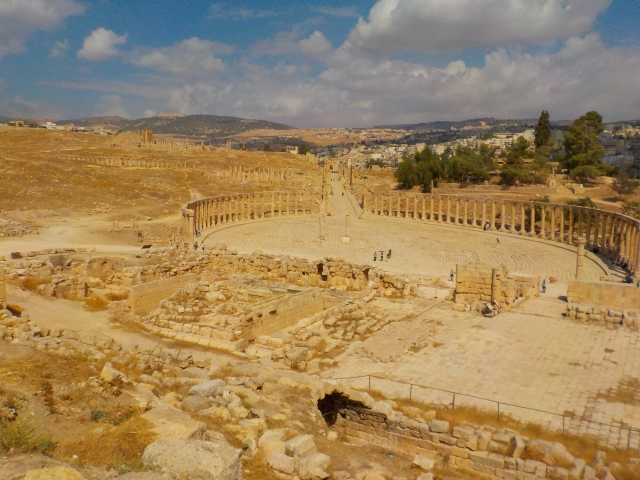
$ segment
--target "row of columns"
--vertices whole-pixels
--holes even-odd
[[[95,164],[102,165],[141,168],[176,169],[195,169],[196,165],[191,163],[174,161],[169,162],[165,161],[151,160],[120,157],[85,157],[65,155],[55,155],[56,159],[72,161],[84,161]]]
[[[262,192],[254,194],[240,194],[221,196],[191,202],[183,211],[183,236],[185,242],[192,243],[196,231],[203,230],[219,225],[252,220],[319,213],[319,209],[316,195],[306,192]]]
[[[243,166],[230,166],[228,172],[229,177],[242,183],[253,180],[260,181],[266,181],[285,180],[287,177],[287,169],[271,167],[267,168],[247,168]]]
[[[585,236],[587,248],[597,249],[612,258],[628,263],[630,269],[640,273],[640,222],[624,215],[589,208],[531,202],[527,202],[434,195],[416,195],[372,193],[363,197],[363,209],[366,214],[370,214],[468,226],[537,237],[572,244],[578,239]]]

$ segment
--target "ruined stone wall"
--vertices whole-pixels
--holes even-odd
[[[255,326],[251,334],[251,340],[263,335],[267,335],[291,326],[298,322],[302,318],[311,316],[324,310],[325,306],[325,300],[318,289],[308,292],[304,292],[283,300],[277,299],[267,305],[259,319],[254,318]]]
[[[184,287],[187,283],[195,281],[196,275],[192,273],[175,277],[171,277],[151,282],[133,286],[131,287],[129,297],[129,305],[131,309],[131,313],[138,315],[146,314],[158,307],[160,302],[174,294],[179,289]]]
[[[0,309],[5,307],[6,302],[7,298],[6,296],[5,275],[4,266],[0,265]]]
[[[432,419],[428,421],[422,418],[412,419],[393,409],[389,403],[371,401],[371,397],[365,394],[345,396],[333,394],[319,401],[319,407],[324,416],[338,434],[353,443],[360,444],[366,443],[378,445],[384,448],[422,456],[432,460],[441,459],[449,467],[483,474],[483,478],[508,480],[568,479],[595,478],[595,472],[601,475],[606,472],[604,465],[587,466],[585,460],[573,457],[561,443],[526,438],[513,430],[467,424],[452,427],[449,422],[435,419],[436,411],[424,412]],[[542,460],[532,460],[531,456]]]
[[[570,280],[568,287],[568,292],[567,299],[569,303],[585,304],[602,307],[611,307],[622,310],[627,309],[640,310],[640,288],[632,284],[628,284],[605,282],[591,282],[579,280]]]
[[[539,296],[540,276],[509,275],[505,267],[493,267],[481,264],[471,264],[467,265],[456,265],[456,288],[455,299],[457,304],[470,304],[478,302],[487,302],[495,299],[502,305],[508,308],[513,302],[515,297],[534,298]]]

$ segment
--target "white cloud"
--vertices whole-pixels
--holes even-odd
[[[509,45],[530,44],[547,44],[561,38],[576,36],[588,31],[593,24],[598,14],[608,7],[612,0],[385,0],[379,0],[370,11],[368,21],[360,18],[356,26],[349,34],[348,44],[375,54],[390,54],[409,51],[422,51],[430,53],[459,51],[469,47],[492,48]]]
[[[50,57],[56,58],[65,57],[69,46],[69,41],[65,39],[64,41],[58,41],[51,47],[50,52]]]
[[[237,21],[241,21],[260,18],[275,16],[279,15],[279,13],[272,10],[264,10],[250,9],[243,7],[234,7],[222,2],[218,2],[210,6],[210,14],[208,19],[229,19]]]
[[[35,31],[41,30],[49,32],[61,28],[65,19],[73,15],[81,15],[84,11],[84,7],[75,0],[1,0],[0,5],[0,58],[5,55],[24,52],[26,49],[25,44]]]
[[[83,48],[77,52],[78,58],[99,62],[109,60],[120,53],[116,47],[126,43],[127,39],[127,35],[118,36],[117,34],[110,30],[100,27],[92,32],[89,36],[84,39]]]
[[[311,57],[322,57],[328,54],[332,49],[331,45],[322,32],[316,30],[311,36],[298,42],[299,50],[304,54]]]
[[[123,98],[117,95],[110,94],[101,96],[101,97],[95,108],[95,114],[99,116],[116,116],[124,118],[131,118],[131,117],[123,105],[124,102]]]
[[[558,53],[542,52],[532,55],[500,48],[486,55],[484,66],[471,68],[458,59],[442,69],[421,64],[396,60],[382,60],[352,55],[340,49],[329,55],[326,69],[315,78],[299,67],[282,63],[272,68],[246,64],[241,75],[229,82],[191,82],[175,87],[166,108],[184,113],[221,113],[249,118],[263,118],[295,125],[340,125],[363,126],[375,124],[409,123],[438,120],[450,120],[489,116],[500,118],[535,118],[542,109],[549,109],[553,119],[573,119],[590,110],[597,110],[609,120],[636,118],[640,105],[640,48],[605,48],[596,34],[586,36],[568,39]]]
[[[330,16],[346,18],[353,17],[357,18],[359,15],[356,10],[352,7],[339,7],[317,6],[312,6],[311,10],[315,12]]]
[[[139,50],[133,52],[130,57],[130,62],[135,65],[163,72],[167,72],[181,76],[200,76],[214,74],[224,71],[225,67],[223,61],[215,57],[214,53],[228,54],[234,51],[233,47],[223,44],[193,37],[166,48]]]
[[[148,109],[144,111],[144,117],[147,118],[153,117],[156,116],[156,112],[153,110]]]

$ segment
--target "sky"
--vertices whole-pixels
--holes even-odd
[[[595,109],[608,121],[640,119],[640,1],[634,0],[265,0],[202,1],[195,0],[0,0],[0,116],[18,115],[65,119],[104,115],[139,118],[165,113],[226,115],[275,121],[298,127],[346,126],[355,127],[476,118],[537,118],[542,110],[549,110],[552,120],[572,119]]]

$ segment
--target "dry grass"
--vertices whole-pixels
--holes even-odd
[[[519,432],[528,438],[545,440],[562,443],[574,457],[585,459],[588,463],[593,459],[598,451],[607,452],[607,462],[618,462],[626,468],[628,458],[626,450],[617,450],[603,445],[593,436],[556,432],[548,430],[539,424],[518,421],[503,413],[497,418],[496,412],[490,411],[473,406],[457,406],[453,409],[437,405],[426,404],[421,402],[404,398],[392,399],[397,403],[397,408],[408,416],[413,418],[420,417],[428,420],[426,413],[430,410],[436,410],[436,418],[450,422],[452,426],[462,425],[466,423],[476,425],[484,425],[499,428],[508,428]],[[384,395],[378,391],[372,391],[371,394],[374,398],[385,399]],[[637,479],[639,474],[635,470],[635,477],[627,477]],[[537,460],[542,460],[538,458],[531,458]]]
[[[85,299],[84,302],[85,303],[84,308],[91,312],[102,311],[106,310],[109,304],[109,302],[102,297],[94,294]]]
[[[142,455],[146,446],[155,440],[156,434],[150,430],[151,423],[137,416],[136,416],[115,426],[104,423],[99,423],[92,433],[86,437],[60,447],[60,454],[67,456],[78,455],[81,464],[112,468],[121,473],[143,470]]]
[[[4,419],[0,419],[0,451],[4,453],[12,452],[19,453],[38,453],[49,454],[55,449],[56,445],[52,440],[50,433],[39,432],[26,410],[21,410],[18,414],[16,419],[11,421]]]
[[[599,392],[596,398],[600,398],[609,403],[621,403],[627,405],[638,405],[640,402],[640,379],[633,377],[625,377],[619,381],[616,387],[611,388],[603,392]]]
[[[40,285],[49,284],[51,283],[51,277],[41,277],[27,276],[18,280],[17,285],[23,289],[35,292]]]

